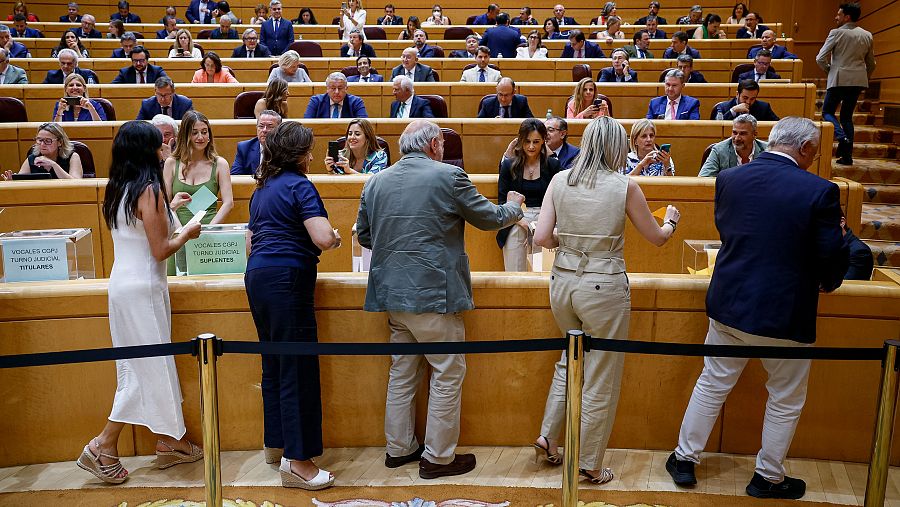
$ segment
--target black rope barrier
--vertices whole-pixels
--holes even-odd
[[[193,342],[174,343],[94,349],[88,349],[13,355],[0,355],[0,369],[9,368],[56,365],[126,359],[181,355],[193,353],[195,346]]]

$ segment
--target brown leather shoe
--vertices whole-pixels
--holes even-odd
[[[445,465],[435,464],[424,458],[420,459],[419,470],[419,474],[422,479],[431,479],[448,476],[452,476],[464,474],[474,469],[476,465],[476,458],[474,454],[456,454],[454,460],[450,463]]]

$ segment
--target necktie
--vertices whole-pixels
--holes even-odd
[[[480,69],[479,74],[479,82],[485,82],[486,80],[485,75],[485,71],[484,69]]]
[[[402,102],[399,105],[396,118],[403,118],[404,113],[406,104]]]
[[[580,58],[584,57],[582,55],[583,50],[581,49],[580,49],[576,51],[576,58]]]
[[[669,111],[668,116],[670,117],[666,119],[672,119],[672,120],[676,119],[676,105],[675,101],[671,100],[669,102]]]
[[[501,118],[509,118],[510,116],[509,106],[503,106],[501,110]]]
[[[414,80],[412,71],[407,70],[406,72],[406,76],[411,80]]]
[[[139,83],[141,84],[145,84],[145,81],[144,72],[138,72],[139,76]]]
[[[363,78],[362,76],[362,80],[365,82],[368,82],[369,80],[369,76],[365,76]]]
[[[340,113],[339,104],[333,104],[332,107],[331,118],[335,119],[340,117],[339,114]]]
[[[756,78],[757,83],[762,77],[762,75],[758,73],[755,74]]]
[[[253,58],[253,51],[248,49],[247,50],[247,58]]]
[[[162,114],[166,116],[171,116],[170,113],[170,106],[163,106],[162,109]]]
[[[274,32],[276,35],[277,37],[277,33],[280,25],[280,21],[278,20],[276,20],[273,22]]]
[[[643,50],[639,50],[639,58],[643,59],[645,58],[645,54]]]

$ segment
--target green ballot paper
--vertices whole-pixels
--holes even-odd
[[[186,206],[191,212],[191,213],[196,215],[199,211],[208,209],[211,205],[217,201],[217,196],[210,191],[206,186],[201,186],[191,197],[191,201],[186,204]]]

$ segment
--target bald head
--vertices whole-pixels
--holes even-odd
[[[498,102],[503,107],[511,105],[513,99],[515,83],[510,77],[502,77],[496,86]]]
[[[763,48],[770,50],[773,46],[774,48],[776,36],[774,31],[770,30],[763,31],[761,38],[761,44]]]
[[[403,50],[401,57],[401,63],[403,67],[407,70],[413,70],[418,60],[418,49],[414,47],[410,47]]]

